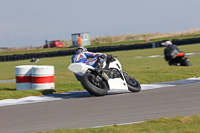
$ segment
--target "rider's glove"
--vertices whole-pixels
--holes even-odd
[[[113,55],[111,54],[109,55],[108,56],[108,60],[111,60],[113,57]]]

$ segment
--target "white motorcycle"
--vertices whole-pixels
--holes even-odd
[[[141,86],[140,85],[134,78],[130,76],[126,73],[122,71],[122,67],[119,61],[114,56],[110,55],[109,54],[106,60],[105,58],[103,63],[100,58],[101,57],[98,58],[96,67],[93,67],[89,65],[87,65],[83,63],[73,63],[69,65],[68,69],[81,77],[80,81],[83,87],[92,95],[98,96],[102,96],[106,95],[109,90],[120,89],[124,89],[128,90],[132,92],[138,92],[141,90]]]

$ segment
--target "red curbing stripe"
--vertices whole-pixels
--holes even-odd
[[[54,76],[32,76],[32,83],[54,83]]]
[[[31,76],[16,76],[16,83],[31,83]]]

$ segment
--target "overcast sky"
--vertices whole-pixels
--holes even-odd
[[[171,32],[178,32],[200,27],[200,0],[0,0],[0,47],[17,47],[36,46],[40,46],[45,43],[45,39],[50,40],[58,39],[71,40],[71,34],[79,32],[90,32],[91,37],[109,36],[126,34],[145,33],[154,33],[158,32],[162,33]]]

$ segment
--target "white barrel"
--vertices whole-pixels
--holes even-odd
[[[31,75],[32,71],[32,67],[36,65],[22,65],[20,66],[15,66],[15,70],[16,84],[16,90],[23,90],[32,89],[31,82],[32,84],[31,78],[32,80]]]
[[[32,69],[32,89],[38,90],[53,89],[55,88],[54,77],[55,72],[54,71],[54,66],[33,66]]]

